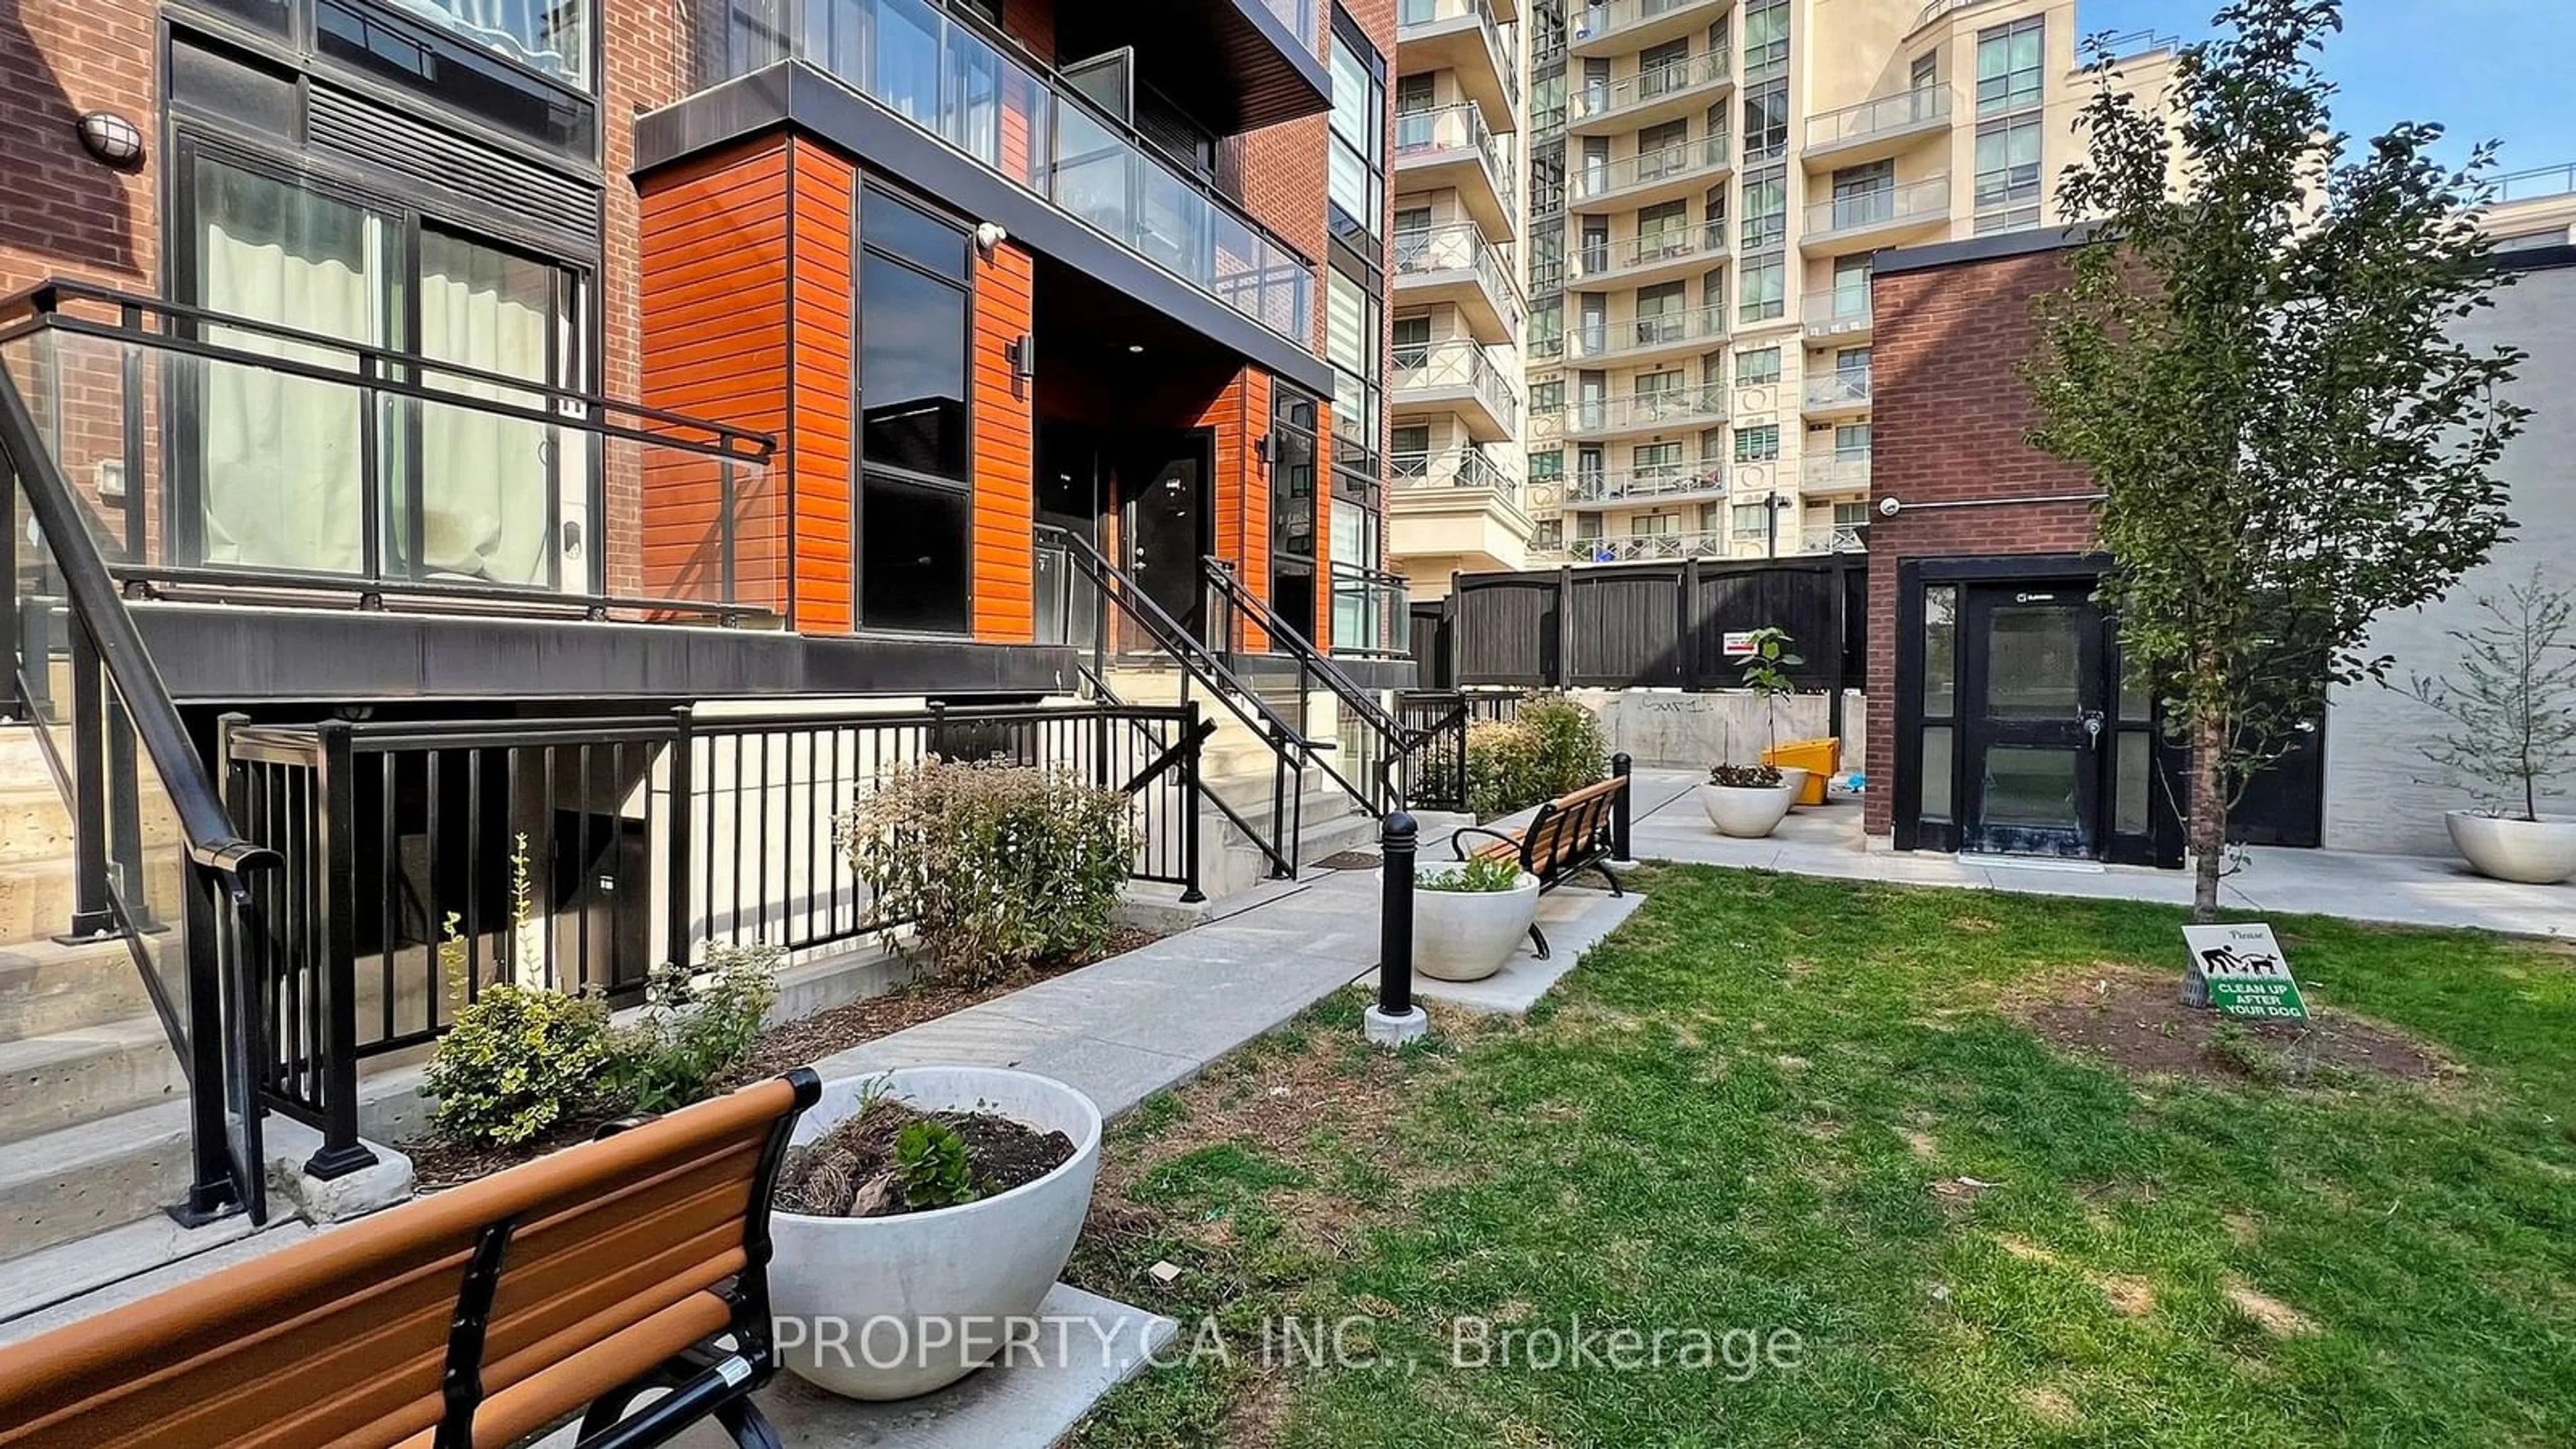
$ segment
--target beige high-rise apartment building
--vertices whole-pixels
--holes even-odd
[[[2072,124],[2091,83],[2079,70],[2075,0],[1618,0],[1561,10],[1535,0],[1529,21],[1532,67],[1527,236],[1530,306],[1524,502],[1534,524],[1528,564],[1787,555],[1859,548],[1867,522],[1872,397],[1870,267],[1877,250],[2061,223],[2055,182],[2079,145]],[[2174,42],[2136,35],[2121,46],[2127,84],[2161,86]]]
[[[1392,95],[1396,140],[1389,183],[1395,195],[1391,237],[1390,477],[1386,508],[1390,558],[1420,597],[1442,595],[1452,571],[1523,568],[1534,527],[1522,491],[1527,420],[1523,397],[1525,305],[1520,245],[1527,221],[1520,147],[1528,63],[1519,0],[1397,0],[1398,46]]]

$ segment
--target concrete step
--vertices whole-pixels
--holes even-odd
[[[149,1013],[76,1029],[0,1043],[0,1143],[14,1144],[21,1139],[185,1096],[187,1085],[181,1066],[157,1016]]]
[[[188,1099],[181,1094],[148,1106],[14,1141],[0,1155],[0,1260],[19,1258],[39,1250],[151,1218],[184,1195],[190,1178],[191,1154]]]
[[[149,1013],[153,1010],[142,975],[122,937],[66,945],[43,939],[0,946],[0,1041],[10,1041],[85,1028]]]
[[[41,790],[59,795],[42,745],[33,726],[24,724],[0,725],[0,791]],[[67,751],[69,745],[69,733],[66,728],[59,737]]]
[[[0,861],[0,941],[44,940],[68,928],[77,899],[74,863],[68,854],[43,860]],[[147,849],[143,855],[144,897],[149,905],[174,914],[180,907],[184,857],[174,842]]]
[[[49,780],[40,787],[0,787],[0,862],[43,860],[68,857],[74,850],[74,826],[57,790]]]
[[[172,1270],[261,1235],[262,1228],[240,1212],[191,1228],[157,1211],[147,1217],[0,1262],[0,1344],[36,1334],[77,1310],[102,1311],[110,1297],[133,1301],[116,1290],[136,1281],[178,1276]],[[270,1248],[310,1233],[283,1233],[264,1247]],[[288,1226],[273,1216],[271,1230]]]

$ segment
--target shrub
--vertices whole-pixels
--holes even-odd
[[[953,1127],[931,1120],[916,1120],[901,1127],[895,1146],[896,1170],[906,1207],[916,1212],[972,1203],[984,1195],[974,1175],[965,1138]]]
[[[668,965],[654,968],[645,1011],[640,1021],[616,1034],[610,1078],[614,1094],[634,1112],[666,1112],[709,1097],[749,1060],[766,1015],[778,996],[777,970],[785,952],[765,944],[740,945],[710,945],[705,970],[695,973]]]
[[[1470,728],[1468,739],[1469,809],[1481,818],[1491,819],[1572,792],[1607,777],[1606,742],[1598,720],[1590,711],[1562,696],[1542,696],[1524,702],[1516,721],[1480,723]]]
[[[484,987],[478,999],[460,1010],[450,1030],[440,1040],[426,1069],[424,1089],[435,1101],[434,1124],[442,1134],[467,1143],[504,1147],[528,1143],[592,1101],[613,1056],[608,1007],[599,998],[501,982]]]
[[[1502,893],[1511,891],[1517,886],[1521,873],[1517,859],[1509,856],[1472,857],[1453,870],[1417,878],[1418,890],[1451,893]]]
[[[880,920],[916,927],[915,950],[936,970],[977,984],[1039,960],[1095,953],[1110,940],[1111,918],[1135,848],[1128,799],[1117,791],[1094,788],[1065,771],[1006,765],[952,763],[934,759],[891,776],[840,819],[837,838],[856,872],[873,893]]]

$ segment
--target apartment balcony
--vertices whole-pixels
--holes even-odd
[[[1054,7],[1054,54],[1081,58],[1132,46],[1137,77],[1222,134],[1234,134],[1329,110],[1329,76],[1319,50],[1328,8],[1319,0],[1125,0],[1113,5],[1059,5]],[[825,7],[808,0],[809,18]],[[929,32],[908,28],[907,38]]]
[[[1672,466],[1598,472],[1577,471],[1564,480],[1560,507],[1590,508],[1688,502],[1713,501],[1727,496],[1730,484],[1722,464],[1703,463],[1695,467]]]
[[[1950,221],[1951,177],[1943,174],[1888,188],[1851,194],[1808,206],[1799,247],[1811,255],[1849,252],[1865,240],[1872,248],[1889,246],[1946,229]]]
[[[1472,440],[1485,443],[1505,442],[1516,437],[1519,421],[1519,402],[1510,385],[1482,347],[1466,341],[1450,341],[1414,351],[1398,349],[1390,377],[1392,415],[1400,419],[1444,415],[1458,418]]]
[[[1636,363],[1703,353],[1722,346],[1728,335],[1728,306],[1722,303],[1715,306],[1654,316],[1641,316],[1617,323],[1579,324],[1567,330],[1568,356],[1578,362],[1593,364],[1609,362]]]
[[[1516,240],[1520,226],[1511,157],[1485,119],[1483,110],[1471,102],[1397,115],[1394,187],[1398,194],[1455,188],[1473,220],[1495,241]]]
[[[1734,0],[1611,0],[1588,6],[1569,2],[1566,13],[1570,54],[1578,57],[1627,53],[1694,33],[1704,33],[1708,24],[1732,10]]]
[[[1842,494],[1867,493],[1871,483],[1871,458],[1867,452],[1826,452],[1804,458],[1800,464],[1798,486],[1802,494]]]
[[[1718,384],[1639,394],[1626,398],[1582,401],[1568,405],[1563,414],[1562,436],[1569,440],[1602,440],[1634,435],[1660,434],[1695,430],[1722,424],[1727,418],[1726,388]]]
[[[1611,162],[1580,164],[1569,169],[1568,184],[1571,203],[1593,211],[1634,208],[1696,197],[1732,170],[1730,135],[1725,132]]]
[[[1463,223],[1448,226],[1396,232],[1392,238],[1395,304],[1404,307],[1445,303],[1456,307],[1477,342],[1494,346],[1510,345],[1520,338],[1526,310],[1497,250],[1487,243],[1478,227]]]
[[[997,47],[918,0],[732,0],[722,56],[728,78],[799,62],[820,78],[809,87],[792,64],[776,84],[700,95],[638,121],[639,166],[667,163],[703,150],[711,125],[805,124],[870,161],[995,221],[1061,260],[1194,324],[1193,307],[1166,304],[1161,284],[1127,265],[1133,258],[1312,357],[1314,269],[1309,261],[1203,180],[1167,162],[1133,130],[1041,67]],[[853,109],[840,93],[854,93],[870,105]],[[1041,245],[1041,231],[1063,240]]]
[[[1734,85],[1730,50],[1713,50],[1601,85],[1569,84],[1567,99],[1567,128],[1573,134],[1599,134],[1628,130],[1680,118],[1720,100]]]
[[[1831,524],[1808,526],[1802,530],[1799,539],[1802,554],[1865,553],[1867,548],[1867,524]]]
[[[1561,332],[1550,337],[1529,339],[1525,344],[1525,359],[1531,367],[1547,366],[1552,367],[1562,363],[1566,350],[1566,339]]]
[[[1874,318],[1870,295],[1864,291],[1837,291],[1810,295],[1803,308],[1803,331],[1809,340],[1830,340],[1839,345],[1854,345],[1868,341],[1873,334]]]
[[[1694,531],[1573,538],[1553,548],[1532,547],[1529,557],[1532,566],[1552,566],[1677,561],[1692,558],[1729,556],[1728,536],[1721,530]]]
[[[1728,227],[1723,223],[1708,223],[1651,232],[1603,246],[1578,249],[1567,258],[1568,281],[1590,289],[1639,286],[1698,275],[1723,262],[1728,254]]]
[[[1805,379],[1802,413],[1806,418],[1819,420],[1851,417],[1867,413],[1872,403],[1872,370],[1865,366],[1812,372]]]
[[[1510,33],[1486,0],[1399,0],[1397,69],[1405,75],[1452,70],[1463,94],[1482,111],[1487,125],[1496,132],[1520,131],[1517,36]]]
[[[1532,522],[1523,507],[1518,483],[1482,450],[1470,447],[1427,453],[1398,453],[1392,456],[1386,518],[1389,552],[1394,557],[1457,559],[1451,567],[1516,569],[1522,566]]]
[[[1802,159],[1810,171],[1855,165],[1892,158],[1933,136],[1946,136],[1951,129],[1952,93],[1947,87],[1929,87],[1865,101],[1856,105],[1809,117],[1805,127]]]

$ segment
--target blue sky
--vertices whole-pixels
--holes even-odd
[[[2515,171],[2576,161],[2576,0],[2346,0],[2344,33],[2330,40],[2322,66],[2343,87],[2336,103],[2336,122],[2357,136],[2372,135],[2401,120],[2437,120],[2448,128],[2447,159],[2458,160],[2476,139],[2498,139],[2502,169]],[[2208,17],[2221,8],[2221,0],[2078,0],[2080,24],[2085,32],[2152,29],[2196,39],[2208,34]]]

